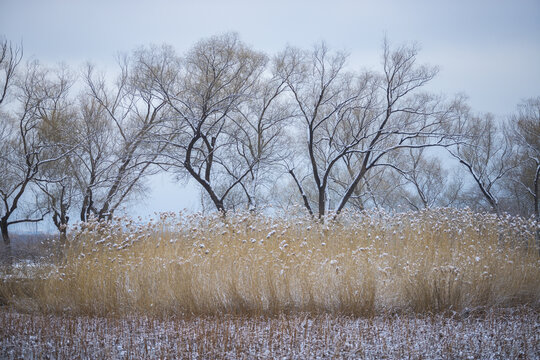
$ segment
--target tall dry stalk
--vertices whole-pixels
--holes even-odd
[[[540,306],[540,259],[534,245],[535,223],[521,218],[479,214],[466,210],[438,209],[398,214],[371,212],[341,214],[337,222],[321,224],[299,216],[270,217],[239,213],[226,218],[215,216],[163,214],[160,219],[141,226],[130,219],[118,219],[112,223],[83,223],[71,237],[65,249],[65,263],[47,273],[28,277],[24,285],[11,278],[4,279],[0,288],[3,301],[21,308],[33,308],[45,312],[69,312],[77,314],[104,315],[139,313],[160,315],[187,314],[271,314],[300,311],[342,313],[358,316],[397,311],[437,312],[528,304],[534,307]]]

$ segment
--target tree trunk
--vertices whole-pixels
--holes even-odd
[[[539,201],[539,193],[540,171],[540,164],[537,164],[537,168],[534,181],[534,207],[535,217],[537,222],[536,237],[536,244],[539,255],[540,255],[540,224]]]
[[[1,221],[0,224],[0,228],[4,245],[4,254],[2,261],[6,264],[10,266],[12,265],[13,259],[12,254],[11,243],[8,230],[8,225],[7,221]]]
[[[536,221],[540,220],[539,203],[539,195],[540,170],[540,164],[538,164],[534,180],[534,210],[535,218],[538,220]]]
[[[59,232],[59,236],[60,244],[62,247],[65,245],[67,237],[66,237],[69,218],[66,213],[66,207],[62,205],[60,213],[56,212],[56,210],[52,218],[54,224]]]
[[[297,186],[300,193],[302,197],[304,204],[305,207],[309,213],[312,218],[313,216],[313,212],[309,203],[309,201],[304,191],[302,186],[295,175],[293,170],[289,170],[289,173],[292,177],[294,181]]]
[[[319,214],[318,215],[319,220],[321,220],[326,214],[326,201],[328,201],[328,199],[326,197],[326,192],[324,188],[320,188],[319,191],[318,198],[319,202],[318,207]]]
[[[64,227],[63,227],[59,230],[60,234],[60,244],[62,247],[66,244],[67,238],[67,226],[66,226]]]

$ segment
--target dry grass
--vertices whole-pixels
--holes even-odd
[[[535,310],[540,306],[540,259],[534,244],[535,223],[524,219],[473,213],[467,210],[440,209],[392,215],[380,212],[350,213],[339,217],[338,221],[321,224],[299,216],[271,217],[237,214],[228,217],[166,214],[146,225],[139,225],[132,221],[119,219],[112,223],[82,223],[64,250],[64,261],[61,265],[17,270],[17,274],[5,275],[0,286],[0,301],[20,311],[96,316],[116,316],[132,314],[148,314],[159,316],[213,315],[218,314],[255,315],[305,312],[313,314],[328,313],[359,316],[407,312],[430,313],[457,313],[527,304]]]

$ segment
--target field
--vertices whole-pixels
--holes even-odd
[[[0,287],[2,329],[0,343],[2,358],[37,357],[71,358],[78,353],[81,357],[128,358],[258,358],[323,358],[327,357],[356,358],[479,358],[537,358],[540,351],[540,259],[535,241],[536,223],[521,218],[474,213],[468,210],[438,209],[418,212],[391,214],[380,212],[346,213],[336,219],[319,222],[294,214],[279,216],[257,216],[250,214],[215,216],[164,214],[144,226],[131,219],[118,219],[112,223],[81,223],[63,248],[51,247],[50,256],[37,262],[27,261],[5,270]]]
[[[393,359],[538,359],[540,345],[539,314],[528,309],[495,310],[466,316],[425,315],[379,315],[367,318],[360,318],[331,314],[303,314],[253,317],[228,315],[162,319],[143,316],[111,317],[77,317],[10,313],[0,312],[0,357],[4,359],[36,358],[71,359],[79,358],[114,359],[247,359],[312,359],[316,358]]]

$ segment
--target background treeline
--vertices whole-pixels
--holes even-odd
[[[385,40],[382,45],[380,68],[376,71],[357,71],[347,66],[347,54],[330,50],[323,44],[307,49],[291,47],[270,56],[242,43],[236,34],[230,33],[198,41],[188,52],[179,55],[170,46],[144,47],[119,58],[115,79],[87,64],[80,72],[61,66],[51,68],[36,61],[24,62],[22,47],[7,40],[0,41],[0,227],[5,246],[9,247],[9,226],[24,222],[36,222],[50,216],[64,239],[71,217],[84,222],[92,217],[107,220],[125,203],[143,191],[147,177],[163,170],[174,174],[179,181],[192,180],[200,185],[204,209],[224,212],[241,209],[260,211],[269,205],[284,207],[299,205],[316,218],[348,208],[418,209],[443,206],[466,207],[498,213],[505,212],[538,218],[538,179],[540,172],[540,97],[523,100],[513,115],[503,119],[473,112],[463,95],[449,98],[426,90],[439,69],[417,62],[418,49],[415,45],[392,46]]]

